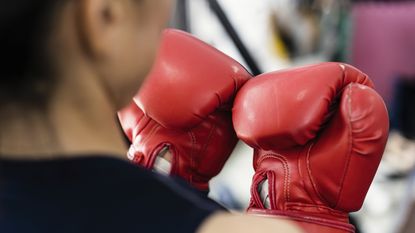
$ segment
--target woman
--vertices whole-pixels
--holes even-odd
[[[183,187],[131,165],[125,160],[126,148],[114,114],[128,103],[137,90],[152,64],[160,33],[166,23],[172,2],[168,0],[47,0],[43,1],[27,0],[2,1],[0,9],[0,45],[3,57],[1,66],[0,107],[0,232],[216,232],[297,232],[296,228],[283,221],[222,213],[220,209]]]

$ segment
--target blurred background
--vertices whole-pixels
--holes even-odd
[[[415,211],[413,207],[415,195],[415,26],[415,1],[400,1],[300,0],[178,0],[171,26],[187,31],[191,33],[237,60],[255,74],[308,64],[329,61],[338,61],[350,63],[369,75],[376,85],[376,89],[384,99],[389,110],[392,128],[383,160],[362,209],[351,216],[359,232],[370,233],[415,232]],[[248,206],[250,183],[253,175],[252,162],[252,150],[242,143],[239,143],[232,156],[219,176],[212,181],[210,196],[230,209],[242,210]]]

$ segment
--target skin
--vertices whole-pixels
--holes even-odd
[[[152,64],[161,32],[169,17],[171,0],[72,0],[60,5],[56,11],[53,28],[46,43],[54,73],[55,79],[59,80],[45,112],[35,109],[30,111],[20,106],[12,105],[0,112],[0,154],[15,159],[30,159],[53,158],[97,153],[117,155],[118,158],[125,159],[126,149],[116,122],[115,112],[127,104],[137,91]]]
[[[70,158],[83,156],[106,155],[125,160],[127,149],[123,141],[123,137],[118,125],[115,113],[128,103],[137,91],[152,65],[161,32],[167,23],[173,1],[169,0],[68,0],[61,3],[55,13],[54,25],[46,40],[47,51],[50,58],[54,76],[58,82],[45,110],[31,109],[16,104],[4,105],[0,111],[0,154],[2,159],[27,160]],[[301,232],[293,224],[285,220],[269,219],[237,214],[217,213],[208,218],[201,226],[198,232],[203,233],[240,232],[277,232],[292,233]]]

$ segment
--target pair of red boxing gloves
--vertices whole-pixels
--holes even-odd
[[[342,63],[327,63],[263,74],[253,78],[239,63],[215,49],[186,33],[171,29],[164,32],[156,61],[151,72],[130,106],[119,113],[121,123],[126,134],[132,143],[128,155],[133,162],[150,169],[160,169],[172,175],[182,178],[201,191],[207,191],[209,180],[218,174],[234,148],[238,138],[254,148],[253,163],[255,173],[251,189],[251,200],[248,213],[289,219],[296,222],[308,232],[332,232],[337,233],[354,232],[354,228],[348,221],[348,213],[359,210],[378,167],[386,143],[389,122],[385,106],[381,98],[373,89],[373,84],[367,76],[355,68]],[[162,157],[167,150],[171,154],[170,163],[166,163]]]

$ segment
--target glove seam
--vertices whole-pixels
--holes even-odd
[[[269,196],[273,197],[277,196],[275,194],[276,187],[275,186],[275,173],[271,171],[267,171],[266,173],[266,177],[268,184],[268,188],[270,183],[271,183],[271,188],[268,189],[268,192]],[[270,208],[273,209],[277,208],[277,204],[275,198],[272,198],[272,201],[270,198]],[[283,188],[286,190],[286,187]],[[265,203],[262,204],[265,205]],[[284,185],[285,187],[285,184]]]
[[[134,132],[134,136],[130,148],[132,147],[134,151],[133,157],[132,160],[135,163],[137,163],[144,167],[149,168],[148,163],[148,161],[145,161],[145,156],[141,156],[140,160],[136,158],[136,152],[140,150],[136,147],[136,144],[138,143],[135,142],[138,135],[143,132],[146,127],[150,124],[151,120],[152,119],[148,117],[143,113],[139,120],[138,120],[136,125],[133,131]],[[143,121],[143,120],[147,119],[147,122],[144,123],[144,125],[140,126],[139,122]],[[143,159],[144,157],[144,164],[140,163]],[[143,141],[141,144],[144,143]],[[140,154],[142,154],[141,151]]]
[[[318,197],[321,198],[318,192],[317,192],[312,179],[311,176],[311,167],[309,170],[308,165],[308,153],[305,159],[306,161],[304,166],[306,170],[306,174],[303,175],[302,168],[302,164],[303,164],[301,156],[298,157],[297,165],[299,174],[303,181],[303,188],[304,192],[310,196],[310,197],[314,195],[310,193],[309,188],[307,188],[306,182],[305,182],[307,178],[310,180],[313,189],[317,194]],[[317,206],[317,204],[313,199],[314,204],[316,204]]]
[[[283,164],[284,172],[284,196],[285,202],[289,202],[290,200],[290,184],[291,178],[289,169],[288,164],[288,162],[285,157],[279,154],[264,154],[266,155],[262,156],[258,163],[260,163],[264,160],[269,158],[270,159],[274,159],[281,160],[279,161]],[[275,202],[275,198],[273,196],[273,202]]]
[[[314,143],[311,143],[307,151],[306,162],[307,166],[307,170],[309,178],[313,188],[317,195],[320,199],[327,203],[329,203],[325,197],[320,193],[316,183],[315,182],[312,175],[310,160],[310,153],[314,145]],[[314,204],[318,205],[317,203]]]
[[[137,120],[135,126],[133,130],[135,136],[133,137],[135,137],[143,131],[147,126],[150,122],[150,118],[149,118],[143,113],[141,117]],[[143,126],[140,127],[140,122],[143,121],[144,118],[147,118],[148,119],[147,122],[145,122]],[[133,142],[135,141],[133,140],[132,140]]]
[[[328,213],[339,217],[343,217],[343,218],[347,216],[344,212],[337,210],[331,208],[323,204],[309,204],[298,202],[291,202],[286,205],[290,207],[289,210],[294,211],[300,211],[304,209],[304,207],[306,207],[314,209],[322,209],[326,211]],[[325,214],[325,213],[320,211],[317,213],[314,214]],[[295,207],[298,207],[302,209],[298,209]],[[310,215],[314,213],[312,213],[309,213]]]
[[[216,125],[212,125],[211,130],[210,128],[209,132],[206,142],[203,146],[200,152],[201,153],[203,154],[206,150],[207,149],[209,144],[210,144],[213,134],[217,127]]]
[[[189,175],[189,184],[190,182],[193,186],[193,171],[195,166],[194,157],[196,141],[196,138],[192,130],[188,131],[188,133],[190,137],[191,141],[190,159],[189,157],[190,163],[190,171],[187,172],[191,173]]]
[[[266,179],[266,171],[261,172],[257,173],[256,173],[253,178],[253,182],[250,189],[251,195],[251,202],[248,208],[248,210],[254,206],[258,206],[262,209],[266,208],[265,207],[260,198],[258,192],[258,184],[264,180]],[[260,177],[261,177],[259,180],[255,178]]]
[[[233,81],[234,85],[233,95],[231,95],[235,97],[237,94],[239,88],[238,81],[235,77],[236,76],[232,76]]]
[[[342,191],[344,187],[344,183],[346,176],[347,172],[349,168],[351,157],[351,153],[353,145],[352,129],[351,114],[352,109],[351,102],[352,101],[351,96],[353,82],[352,84],[348,85],[347,96],[347,109],[348,125],[347,123],[348,131],[348,137],[347,160],[346,164],[343,170],[342,180],[341,180],[339,193],[336,202],[335,208],[337,208],[342,197]]]
[[[342,72],[342,82],[341,89],[343,89],[344,85],[345,87],[346,73],[346,68],[344,63],[337,63],[340,68],[341,68]]]
[[[172,144],[168,142],[163,142],[164,146],[168,146],[169,148],[169,150],[172,156],[171,167],[171,171],[170,175],[175,175],[179,176],[179,168],[178,168],[181,161],[180,162],[181,158],[177,155],[179,154],[177,148]]]
[[[156,156],[155,150],[160,147],[160,145],[163,143],[159,143],[155,148],[153,148],[151,155],[147,162],[146,161],[145,167],[152,169],[153,168],[155,159],[157,155]],[[145,139],[141,144],[147,144],[147,143],[153,136],[156,132],[161,126],[157,124],[156,123],[154,128],[153,126],[148,134],[148,135]],[[151,122],[150,120],[149,123],[145,126],[147,127]],[[144,130],[144,127],[143,128]]]
[[[209,131],[208,138],[207,136],[206,142],[201,149],[200,154],[204,154],[205,153],[207,149],[209,144],[210,144],[212,138],[217,127],[216,125],[212,125],[210,130]],[[198,176],[200,178],[199,181],[205,183],[204,176],[199,174],[199,171],[195,171],[195,172]],[[200,162],[199,160],[198,162]]]
[[[218,106],[222,106],[223,104],[223,102],[221,96],[216,92],[215,94],[218,100]],[[209,114],[209,115],[213,113],[214,112],[210,113]]]

